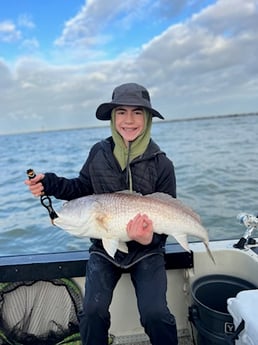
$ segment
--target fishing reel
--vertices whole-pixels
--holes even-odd
[[[242,214],[242,213],[238,215],[237,218],[241,224],[243,224],[248,228],[254,228],[258,227],[258,217],[253,215],[247,214]]]
[[[241,224],[243,224],[246,228],[246,230],[244,234],[236,244],[234,244],[234,248],[243,249],[244,249],[246,244],[256,244],[256,241],[251,236],[253,232],[258,226],[258,216],[256,216],[248,214],[240,213],[237,217],[237,218]]]

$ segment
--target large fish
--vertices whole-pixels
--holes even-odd
[[[211,258],[215,261],[208,246],[208,235],[206,230],[201,224],[200,217],[191,209],[183,204],[178,200],[165,193],[155,193],[143,196],[137,193],[119,192],[114,193],[96,194],[79,198],[65,203],[59,212],[56,212],[58,217],[53,220],[54,224],[74,235],[82,237],[89,237],[101,239],[104,247],[108,254],[113,257],[118,249],[124,252],[127,252],[126,242],[131,240],[127,235],[126,228],[129,221],[135,217],[138,213],[145,214],[152,220],[153,226],[153,232],[173,236],[185,250],[189,251],[187,235],[191,235],[197,237],[202,240]]]

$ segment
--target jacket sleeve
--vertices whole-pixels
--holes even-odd
[[[80,176],[77,178],[69,179],[64,177],[60,177],[53,173],[45,173],[45,178],[41,181],[44,187],[44,191],[46,195],[53,196],[58,199],[65,200],[70,200],[81,197],[86,195],[91,194],[91,187],[84,184]]]

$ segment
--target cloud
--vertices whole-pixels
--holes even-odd
[[[12,21],[6,21],[0,22],[0,42],[13,42],[18,41],[21,37],[21,32],[20,32]]]
[[[5,89],[10,87],[12,83],[12,75],[8,67],[4,62],[0,60],[0,88],[1,92],[4,92]]]
[[[200,106],[194,112],[211,113],[205,104],[211,104],[211,106],[221,101],[221,105],[213,113],[218,112],[237,111],[237,105],[222,106],[224,102],[232,100],[239,96],[238,102],[248,96],[245,90],[254,95],[257,90],[257,75],[250,71],[257,71],[255,60],[258,52],[257,41],[257,9],[252,5],[252,1],[243,2],[239,1],[237,5],[233,0],[231,6],[235,5],[238,10],[233,13],[228,5],[228,1],[219,1],[219,2],[191,18],[184,23],[171,26],[164,32],[143,46],[143,49],[137,60],[142,67],[146,70],[152,71],[149,78],[149,82],[154,84],[155,80],[159,80],[161,84],[167,85],[167,90],[173,90],[173,99],[177,105],[175,109],[180,110],[180,100],[182,100],[182,107],[187,114],[187,108],[183,100],[184,96],[191,102],[192,110],[197,102]],[[241,22],[241,28],[228,35],[230,28],[237,27],[237,22]],[[239,112],[243,111],[243,105],[239,104]],[[250,84],[250,79],[254,80],[253,89]],[[161,89],[160,95],[165,91]]]
[[[22,33],[21,28],[27,28],[31,29],[35,28],[35,25],[28,15],[23,14],[19,16],[17,24],[13,21],[9,20],[7,20],[0,22],[0,42],[13,43],[21,40],[23,36]]]
[[[40,44],[38,40],[35,38],[32,38],[28,39],[24,39],[21,43],[20,47],[26,51],[27,53],[30,52],[36,51],[40,48]]]
[[[217,34],[223,34],[227,36],[237,34],[244,30],[245,32],[249,27],[252,31],[256,27],[258,27],[257,18],[257,2],[254,0],[245,0],[244,2],[241,0],[218,0],[215,4],[208,7],[204,9],[200,13],[194,14],[192,22],[207,28]]]
[[[32,29],[34,29],[35,28],[35,24],[32,19],[30,15],[26,14],[21,14],[18,19],[18,26],[27,28]]]
[[[101,56],[104,55],[103,51],[105,46],[110,44],[115,41],[120,44],[121,40],[125,40],[125,35],[131,31],[135,32],[136,38],[141,31],[145,32],[147,28],[155,24],[157,17],[159,23],[165,18],[167,19],[177,15],[183,10],[186,1],[178,0],[172,2],[168,0],[161,1],[145,0],[129,0],[125,1],[115,0],[111,0],[103,3],[103,0],[92,0],[84,2],[86,3],[76,15],[65,23],[61,36],[56,39],[54,43],[58,47],[74,47],[86,50],[88,54],[93,49],[103,50]],[[132,34],[126,40],[129,47],[134,38]]]
[[[97,43],[101,43],[107,40],[105,34],[99,34],[104,25],[116,16],[118,9],[123,6],[119,0],[108,1],[103,3],[99,0],[91,0],[86,2],[86,3],[75,17],[69,20],[65,23],[64,28],[61,36],[54,42],[58,46],[64,46],[68,45],[71,46],[78,45],[82,45],[86,48],[93,45]]]
[[[52,129],[96,125],[103,124],[95,120],[95,109],[101,103],[110,100],[112,89],[120,83],[134,81],[145,85],[151,92],[153,106],[158,109],[167,119],[199,116],[218,115],[258,111],[258,67],[256,62],[258,54],[258,32],[257,28],[258,15],[255,1],[221,0],[179,22],[168,25],[164,30],[141,45],[132,46],[122,50],[114,57],[105,56],[100,45],[101,38],[106,42],[103,35],[104,29],[110,22],[120,27],[125,41],[133,28],[137,27],[137,20],[147,12],[153,14],[154,6],[163,19],[162,7],[157,7],[161,2],[140,1],[140,7],[150,5],[145,12],[139,12],[134,19],[128,15],[126,6],[135,6],[136,1],[123,2],[119,1],[103,2],[95,0],[87,3],[76,16],[65,23],[62,34],[56,43],[63,56],[62,63],[54,64],[35,57],[24,57],[17,60],[15,66],[10,67],[5,61],[0,62],[0,104],[5,116],[0,119],[0,131],[37,130],[44,128]],[[64,53],[70,44],[75,46],[68,51],[74,51],[77,43],[83,53],[99,57],[81,60],[77,64],[71,63]],[[172,2],[175,7],[174,17],[182,16],[182,1]],[[107,32],[106,39],[112,40],[116,38],[115,33]],[[167,8],[166,15],[171,19],[173,15]],[[115,8],[114,12],[109,10],[111,5]]]

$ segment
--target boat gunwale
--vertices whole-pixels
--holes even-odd
[[[80,251],[75,251],[51,253],[30,254],[26,254],[11,256],[6,256],[0,257],[0,282],[10,282],[34,280],[46,280],[62,278],[67,278],[84,277],[85,275],[86,265],[90,255],[88,250],[78,250]],[[187,252],[178,244],[167,244],[165,256],[166,264],[166,269],[172,269],[193,268],[193,251]],[[125,273],[129,270],[124,269]]]

